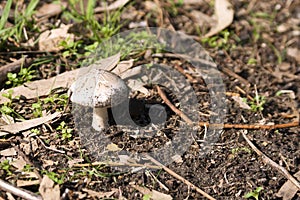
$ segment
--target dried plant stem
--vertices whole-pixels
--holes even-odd
[[[165,171],[171,175],[185,184],[195,190],[199,193],[205,197],[210,200],[215,200],[215,198],[214,198],[199,188],[200,187],[195,186],[195,185],[184,178],[176,173],[172,170],[160,163],[153,158],[148,155],[146,155],[147,160],[148,159],[155,164],[159,166]]]
[[[299,121],[296,121],[288,123],[271,125],[251,124],[211,124],[207,122],[199,122],[199,126],[213,127],[218,128],[223,128],[227,129],[231,128],[240,129],[265,129],[270,130],[274,129],[287,128],[299,126]],[[176,113],[178,115],[186,122],[190,125],[194,124],[193,123],[193,121],[186,116],[182,111],[178,109],[173,105],[159,86],[156,86],[158,93],[166,105],[168,105],[172,111]]]
[[[300,184],[286,169],[275,162],[268,157],[255,146],[246,135],[245,132],[247,131],[242,131],[242,135],[251,148],[261,157],[264,163],[269,165],[275,169],[280,172],[289,180],[300,190]]]
[[[29,200],[42,200],[42,197],[35,194],[29,191],[19,188],[8,183],[0,179],[0,189],[4,191],[6,191],[15,195],[24,199]]]

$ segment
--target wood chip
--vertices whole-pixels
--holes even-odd
[[[45,175],[43,178],[39,188],[39,191],[44,200],[60,200],[60,192],[59,185],[55,185],[53,181],[47,176]]]

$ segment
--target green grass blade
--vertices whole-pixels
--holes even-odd
[[[34,10],[39,2],[39,0],[31,0],[27,7],[25,11],[25,16],[26,18],[31,16],[32,15]]]
[[[5,24],[7,21],[9,14],[9,13],[13,0],[8,0],[3,11],[0,21],[0,30],[2,30],[5,25]]]
[[[96,4],[95,0],[88,0],[88,2],[86,10],[86,16],[87,20],[91,20],[94,13],[95,2]]]

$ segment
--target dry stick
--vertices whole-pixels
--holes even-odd
[[[31,192],[14,186],[0,179],[0,188],[1,190],[9,192],[17,196],[27,200],[42,200],[42,197],[35,194]]]
[[[282,128],[286,128],[299,126],[299,121],[294,121],[296,122],[292,122],[283,124],[267,125],[253,124],[211,124],[207,122],[199,122],[199,126],[204,126],[209,127],[207,126],[218,128],[223,128],[227,129],[231,128],[240,129],[265,129],[269,130]],[[162,99],[171,109],[174,112],[178,115],[185,121],[190,125],[193,124],[193,121],[186,116],[183,112],[175,107],[169,100],[166,96],[165,94],[159,86],[156,86],[158,93]]]
[[[141,167],[156,169],[161,169],[161,167],[150,165],[141,164],[135,163],[126,163],[110,162],[96,162],[89,164],[91,163],[75,164],[72,166],[77,167],[87,167],[92,166],[105,165],[115,167],[121,166],[136,167]]]
[[[7,74],[10,72],[14,72],[20,69],[23,62],[25,62],[25,58],[22,58],[17,60],[12,63],[10,63],[4,66],[0,67],[0,83],[4,82],[7,78]]]
[[[280,172],[290,181],[300,190],[300,184],[286,169],[275,162],[268,157],[255,146],[246,135],[244,132],[246,131],[242,131],[242,135],[247,142],[250,146],[262,159],[264,163],[269,165],[274,168]]]
[[[157,161],[153,158],[148,155],[145,156],[150,160],[150,161],[159,166],[165,171],[177,179],[181,181],[185,184],[192,188],[193,189],[194,189],[199,193],[208,199],[213,200],[215,200],[215,198],[214,198],[202,190],[200,188],[196,186],[192,183],[187,180],[170,169]]]

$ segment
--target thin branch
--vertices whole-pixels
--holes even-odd
[[[132,163],[126,163],[110,162],[94,162],[92,163],[75,164],[74,163],[73,167],[86,167],[93,166],[104,165],[114,167],[124,166],[133,167],[144,167],[150,169],[160,169],[162,168],[157,166],[144,164]]]
[[[199,193],[205,197],[210,200],[215,200],[215,198],[214,198],[199,188],[200,187],[195,186],[195,185],[184,178],[176,173],[172,170],[160,163],[153,158],[148,155],[145,156],[152,162],[158,166],[160,166],[165,171],[171,175],[185,184],[193,189],[194,189]]]
[[[42,200],[42,197],[35,194],[29,191],[19,188],[8,183],[0,179],[0,189],[4,191],[6,191],[15,195],[24,199],[29,200]]]
[[[300,184],[286,169],[275,162],[268,157],[255,146],[246,135],[244,130],[243,132],[242,130],[242,135],[249,145],[262,159],[264,163],[269,165],[275,169],[280,172],[289,180],[300,190]]]
[[[265,129],[270,130],[275,129],[286,128],[295,127],[299,126],[299,121],[296,121],[288,123],[271,125],[251,124],[211,124],[207,122],[199,122],[199,126],[213,127],[218,128],[223,128],[228,129],[232,128],[239,129]],[[159,86],[156,86],[157,91],[160,96],[165,103],[165,104],[169,106],[171,110],[181,117],[182,119],[190,125],[194,124],[192,123],[194,122],[180,110],[178,109],[172,104],[163,91]]]

